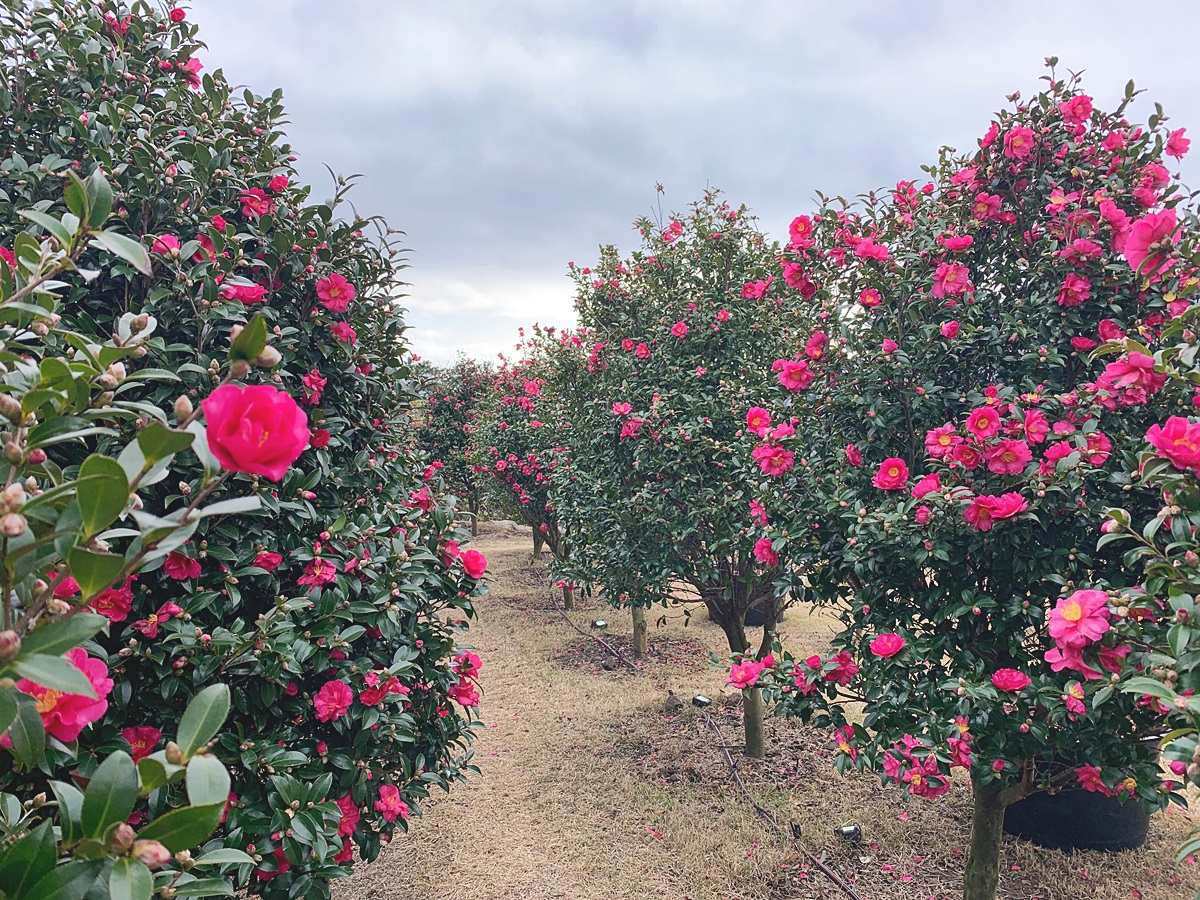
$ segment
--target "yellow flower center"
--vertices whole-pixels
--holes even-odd
[[[61,692],[51,689],[46,689],[36,703],[36,709],[40,715],[44,715],[55,709],[58,699],[62,696]]]
[[[1076,601],[1067,601],[1060,611],[1060,616],[1064,619],[1071,622],[1078,622],[1084,617],[1084,613],[1080,604]]]

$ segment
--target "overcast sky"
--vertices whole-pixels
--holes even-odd
[[[967,1],[899,0],[740,2],[736,0],[587,0],[192,0],[191,14],[209,48],[202,61],[260,93],[283,88],[301,175],[327,197],[325,162],[337,172],[366,175],[353,197],[361,214],[381,214],[408,235],[411,339],[415,352],[435,362],[450,362],[459,350],[481,358],[512,348],[521,324],[573,324],[567,261],[592,262],[601,243],[634,248],[633,219],[657,207],[656,182],[665,185],[664,210],[684,208],[710,185],[752,208],[772,237],[784,236],[792,216],[811,209],[815,191],[848,195],[918,177],[941,145],[971,147],[1009,92],[1036,93],[1046,55],[1058,55],[1063,68],[1086,70],[1085,87],[1105,107],[1114,105],[1130,77],[1148,93],[1135,110],[1144,119],[1157,99],[1177,126],[1200,138],[1200,68],[1176,36],[1200,32],[1200,4],[1183,0],[1136,5],[1126,0]],[[1199,143],[1182,171],[1195,184]],[[1138,22],[1139,11],[1153,8],[1153,25]]]

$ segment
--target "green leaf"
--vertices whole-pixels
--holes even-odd
[[[75,844],[83,837],[80,821],[84,796],[81,791],[73,785],[65,782],[51,781],[50,786],[58,802],[63,844],[69,846]]]
[[[12,743],[12,751],[20,763],[27,769],[33,768],[40,759],[45,749],[46,738],[42,721],[36,707],[36,701],[28,695],[21,693],[17,696],[18,714],[10,726],[7,733]]]
[[[165,751],[158,751],[138,761],[137,765],[142,784],[142,792],[146,794],[174,780],[176,776],[186,771],[183,766],[168,762],[165,757]]]
[[[229,354],[229,362],[245,361],[251,363],[261,355],[267,344],[267,329],[265,318],[260,314],[253,317],[231,343]]]
[[[89,209],[87,224],[91,229],[101,228],[107,220],[113,205],[113,191],[102,169],[97,167],[87,180],[86,187]]]
[[[18,715],[18,700],[15,695],[19,693],[15,688],[0,689],[0,735],[4,734]]]
[[[118,750],[109,755],[101,764],[93,775],[85,791],[81,815],[81,823],[85,836],[99,839],[110,825],[126,820],[132,812],[139,793],[139,783],[137,770],[130,755],[123,751]]]
[[[143,274],[149,276],[153,274],[149,255],[145,247],[140,243],[126,236],[110,231],[103,231],[96,234],[91,241],[91,246],[107,250],[128,262]]]
[[[43,228],[59,242],[64,248],[70,246],[73,241],[73,235],[60,220],[47,214],[31,210],[19,210],[18,214]]]
[[[231,783],[229,775],[221,761],[215,757],[206,754],[193,756],[187,765],[186,784],[189,803],[195,806],[227,801]]]
[[[137,441],[146,461],[152,464],[164,459],[190,446],[196,438],[194,434],[169,428],[160,422],[152,421],[137,435]]]
[[[80,467],[77,497],[81,513],[85,540],[89,539],[110,525],[121,513],[129,501],[129,483],[121,466],[117,460],[94,453],[86,459]]]
[[[0,858],[0,883],[8,897],[19,898],[26,889],[36,883],[55,867],[57,859],[57,847],[50,821],[46,820],[10,847]]]
[[[64,186],[64,198],[69,211],[80,220],[87,220],[89,207],[87,191],[83,183],[74,172],[68,171],[66,182]]]
[[[243,851],[232,848],[221,848],[205,854],[193,861],[195,866],[221,865],[232,864],[240,865],[253,864],[253,858]]]
[[[20,900],[83,900],[100,874],[105,864],[104,860],[72,860],[54,869],[36,883]]]
[[[184,712],[177,733],[177,741],[185,759],[189,759],[197,750],[205,746],[215,737],[228,715],[230,707],[230,695],[228,687],[223,684],[214,684],[195,695]]]
[[[82,695],[96,700],[95,691],[86,675],[76,666],[63,656],[54,656],[43,654],[32,654],[18,659],[12,664],[12,668],[22,677],[48,688],[68,694]]]
[[[206,427],[200,421],[194,421],[188,426],[187,431],[194,434],[196,439],[191,446],[204,468],[206,474],[214,474],[222,471],[222,466],[213,453],[208,442]]]
[[[220,878],[204,878],[180,884],[175,889],[175,897],[233,896],[234,892],[227,880]]]
[[[157,818],[139,832],[138,838],[148,840],[158,840],[173,854],[196,846],[203,842],[218,826],[226,804],[226,802],[177,809]]]
[[[81,612],[67,618],[41,625],[35,630],[26,635],[22,642],[21,649],[22,655],[31,654],[60,655],[88,640],[108,624],[108,620],[104,615],[88,612]]]
[[[198,516],[202,518],[211,516],[237,514],[255,511],[262,508],[261,498],[255,495],[234,498],[218,502],[198,510]]]
[[[138,860],[127,857],[121,857],[115,860],[109,879],[109,900],[149,900],[153,891],[153,876],[149,868]]]
[[[1154,697],[1167,700],[1175,700],[1176,693],[1161,682],[1149,677],[1135,677],[1122,684],[1120,688],[1122,692],[1127,693],[1147,694]]]
[[[83,601],[90,599],[104,590],[116,579],[125,563],[124,557],[115,554],[95,552],[76,547],[69,552],[68,557],[72,575],[80,586]]]

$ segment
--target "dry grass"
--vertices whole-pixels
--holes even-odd
[[[674,615],[651,635],[659,640],[660,658],[635,675],[605,667],[551,606],[544,574],[529,568],[529,532],[490,531],[477,544],[488,555],[493,595],[480,603],[480,620],[471,632],[484,662],[483,728],[476,757],[484,775],[429,805],[411,833],[335,891],[339,900],[492,900],[607,900],[657,898],[684,900],[832,900],[845,895],[766,830],[731,784],[718,747],[690,707],[667,709],[668,689],[684,699],[699,691],[719,699],[712,710],[730,744],[741,739],[737,698],[722,690],[724,671],[676,665],[691,641],[720,653],[724,636],[700,615]],[[968,831],[968,792],[961,784],[940,802],[905,801],[871,776],[840,778],[832,769],[828,734],[790,722],[768,722],[769,757],[761,763],[738,758],[743,775],[758,800],[785,822],[794,818],[804,829],[804,846],[851,876],[864,900],[925,900],[957,897]],[[1184,900],[1200,887],[1196,868],[1176,869],[1171,854],[1188,824],[1179,813],[1154,817],[1148,847],[1135,853],[1066,855],[1006,839],[1001,894],[1005,900]],[[792,611],[785,627],[787,645],[801,652],[824,650],[833,629],[827,620]],[[601,614],[615,640],[626,639],[631,629],[626,615],[584,604],[573,616],[581,626]],[[849,845],[833,835],[835,825],[859,822],[864,843]]]

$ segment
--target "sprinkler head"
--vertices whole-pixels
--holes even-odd
[[[711,698],[701,694],[696,694],[691,701],[692,705],[698,708],[706,708],[711,706],[713,702]]]
[[[835,832],[839,838],[851,843],[860,843],[862,835],[860,825],[855,823],[838,827]]]

